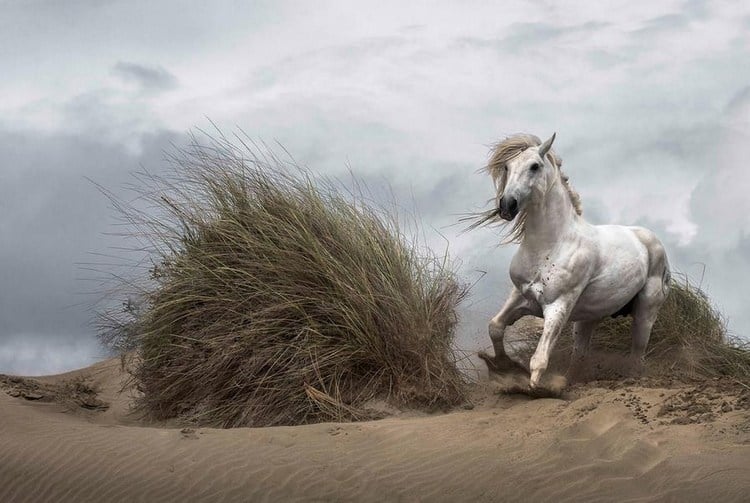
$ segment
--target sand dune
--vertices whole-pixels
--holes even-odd
[[[489,385],[476,389],[474,409],[434,415],[402,414],[375,422],[226,430],[146,425],[128,413],[129,396],[118,393],[124,377],[115,359],[73,373],[38,379],[41,384],[52,386],[87,376],[100,387],[99,398],[110,405],[105,411],[41,401],[38,394],[29,394],[34,400],[25,399],[17,384],[5,382],[5,392],[0,392],[0,501],[587,501],[744,501],[750,493],[750,395],[740,387],[717,381],[699,385],[675,384],[668,386],[648,380],[590,384],[574,389],[562,399],[539,399],[495,394]]]

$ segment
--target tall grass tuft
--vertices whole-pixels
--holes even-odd
[[[119,206],[153,253],[149,282],[137,302],[126,302],[120,316],[104,313],[102,339],[120,349],[137,349],[132,375],[142,393],[137,406],[154,419],[182,418],[200,424],[224,427],[284,425],[369,418],[366,403],[380,397],[399,405],[430,409],[455,405],[465,400],[465,385],[452,344],[457,320],[456,307],[467,293],[445,256],[437,256],[406,236],[396,217],[368,202],[361,191],[349,191],[336,182],[316,179],[294,164],[241,139],[220,137],[194,141],[170,156],[171,171],[165,176],[141,175],[141,198],[153,206],[143,213],[125,205]]]

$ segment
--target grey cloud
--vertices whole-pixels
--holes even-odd
[[[122,246],[121,238],[105,235],[113,230],[114,216],[107,200],[86,177],[90,178],[119,194],[122,186],[131,178],[128,173],[144,166],[159,170],[163,151],[176,137],[167,131],[141,137],[142,153],[134,155],[120,145],[101,142],[87,135],[51,134],[2,131],[0,135],[0,232],[11,239],[0,240],[0,355],[10,347],[27,348],[36,345],[41,353],[48,355],[54,346],[64,349],[80,339],[93,353],[100,354],[100,349],[94,344],[91,307],[101,294],[101,284],[84,281],[92,276],[79,264],[99,261],[91,253],[113,253],[110,247]],[[0,358],[0,372],[9,371],[3,367],[12,364],[8,358]],[[77,346],[73,353],[79,355],[83,348]],[[38,358],[24,349],[31,358]]]
[[[427,184],[420,180],[412,190],[414,191],[415,203],[420,214],[440,218],[440,220],[449,223],[451,219],[457,221],[462,214],[472,209],[485,209],[493,195],[492,186],[488,176],[477,174],[474,166],[463,164],[453,164],[442,170],[448,174]]]
[[[739,90],[735,95],[731,97],[725,108],[725,113],[732,113],[736,111],[736,109],[741,108],[746,106],[750,106],[750,85],[748,85]]]
[[[692,284],[699,287],[707,293],[711,302],[728,320],[731,333],[747,340],[750,330],[750,312],[745,307],[750,301],[750,293],[745,289],[739,288],[737,284],[738,278],[750,277],[750,263],[743,254],[744,250],[750,247],[747,240],[740,240],[734,247],[712,250],[701,240],[696,240],[686,245],[680,244],[664,227],[663,223],[645,218],[636,223],[655,231],[666,247],[674,277],[678,282],[683,280],[682,275],[686,275]],[[710,226],[711,222],[705,222],[703,226]]]
[[[414,32],[422,30],[427,26],[423,24],[409,24],[411,25],[406,25],[402,27],[401,27],[399,31],[407,33],[412,32]]]
[[[535,49],[547,43],[557,41],[566,35],[579,34],[588,34],[607,27],[611,24],[594,21],[590,21],[582,24],[563,26],[547,23],[538,22],[528,23],[515,23],[509,26],[506,33],[499,34],[496,38],[466,37],[459,37],[455,42],[460,46],[466,46],[480,48],[490,48],[501,51],[520,52],[531,49]]]
[[[562,27],[544,23],[516,23],[511,26],[509,30],[510,33],[501,40],[500,45],[505,48],[515,50],[526,48],[533,45],[538,45],[555,39],[567,31]]]
[[[267,25],[277,24],[279,20],[278,2],[258,1],[227,4],[192,2],[187,9],[184,4],[171,1],[139,3],[137,7],[131,2],[78,0],[61,2],[4,3],[0,24],[0,65],[3,69],[3,80],[11,76],[29,79],[40,76],[52,82],[72,69],[81,76],[94,70],[105,72],[112,63],[124,57],[136,61],[157,57],[161,59],[186,54],[197,57],[211,44],[221,45]],[[34,71],[29,78],[29,69],[41,63],[46,65],[38,68],[49,68],[49,60],[59,61],[60,65],[54,64],[54,74]],[[136,72],[126,72],[134,78],[140,73]],[[145,66],[146,71],[154,68]]]
[[[600,49],[598,48],[588,51],[586,55],[587,59],[595,69],[604,70],[609,69],[633,60],[625,54],[615,52],[610,50]]]
[[[569,34],[589,34],[610,26],[609,23],[590,21],[582,24],[563,26],[558,26],[542,23],[516,23],[510,27],[510,34],[503,39],[502,44],[509,48],[521,48],[541,44]]]
[[[660,34],[671,30],[683,28],[688,25],[689,20],[684,14],[667,14],[647,20],[642,27],[634,31],[634,34],[640,37]]]
[[[134,82],[144,91],[151,92],[172,90],[178,86],[178,81],[176,77],[161,66],[149,66],[128,62],[119,61],[113,68],[113,73],[122,79],[127,82]]]
[[[590,198],[582,201],[583,215],[586,220],[591,223],[597,225],[607,224],[611,223],[611,218],[606,204],[599,198]]]
[[[60,373],[73,369],[88,366],[108,356],[105,350],[91,334],[81,334],[74,337],[70,336],[60,336],[41,338],[35,334],[17,334],[11,337],[0,339],[0,372],[8,374],[23,375],[47,375]]]
[[[119,134],[132,128],[140,117],[129,107],[120,113],[106,103],[110,93],[106,91],[92,91],[74,97],[61,106],[63,118],[68,129],[79,134],[88,133],[92,137],[100,139],[114,135],[119,138]]]
[[[602,103],[601,111],[592,115],[588,130],[583,135],[560,138],[567,143],[563,152],[564,166],[571,176],[574,185],[606,183],[612,183],[623,177],[639,177],[664,171],[669,168],[679,171],[679,176],[693,178],[703,176],[708,166],[715,165],[721,139],[729,133],[726,114],[712,112],[690,118],[683,113],[685,105],[681,101],[667,102],[657,102],[650,99],[640,103],[619,96],[619,102]],[[705,103],[695,104],[701,108],[711,110],[711,102],[707,98]],[[722,100],[712,97],[714,103]],[[680,120],[674,119],[662,120],[681,116]],[[655,95],[663,95],[654,90]]]
[[[75,96],[58,106],[64,129],[69,135],[89,139],[94,142],[133,147],[139,143],[141,135],[157,132],[161,129],[147,100],[125,96],[113,90],[104,88],[92,90]]]
[[[726,253],[729,255],[736,253],[750,268],[750,232],[743,232],[741,236],[739,237],[737,245],[736,250],[731,250]]]
[[[311,69],[319,70],[324,69],[327,73],[337,75],[351,73],[353,69],[370,63],[373,58],[391,56],[408,45],[408,37],[404,35],[397,36],[377,36],[360,38],[355,43],[307,51],[276,61],[273,65],[255,68],[238,87],[230,92],[234,96],[246,96],[248,91],[260,91],[280,84],[283,86],[287,81],[297,78],[302,73]]]
[[[685,0],[682,5],[681,11],[692,18],[699,19],[707,17],[709,13],[708,4],[708,0]]]
[[[668,158],[672,159],[679,163],[685,171],[699,172],[703,173],[705,166],[704,161],[711,156],[715,147],[710,143],[721,135],[723,127],[716,118],[710,122],[691,124],[681,124],[667,125],[642,135],[635,133],[620,146],[613,146],[624,159],[628,158],[634,166],[650,170],[660,168],[653,165],[653,161]]]

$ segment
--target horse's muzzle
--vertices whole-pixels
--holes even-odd
[[[499,204],[499,214],[504,220],[511,221],[515,218],[519,211],[518,206],[518,202],[515,197],[510,196],[506,197],[505,196],[500,199]]]

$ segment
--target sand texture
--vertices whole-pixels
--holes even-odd
[[[401,413],[373,422],[227,430],[146,424],[129,413],[130,394],[119,392],[124,378],[118,360],[110,360],[76,372],[31,380],[0,378],[0,502],[173,501],[735,501],[748,501],[750,492],[750,390],[723,380],[700,383],[667,383],[647,379],[590,383],[572,388],[560,399],[498,394],[492,385],[476,386],[473,408],[434,414]]]

